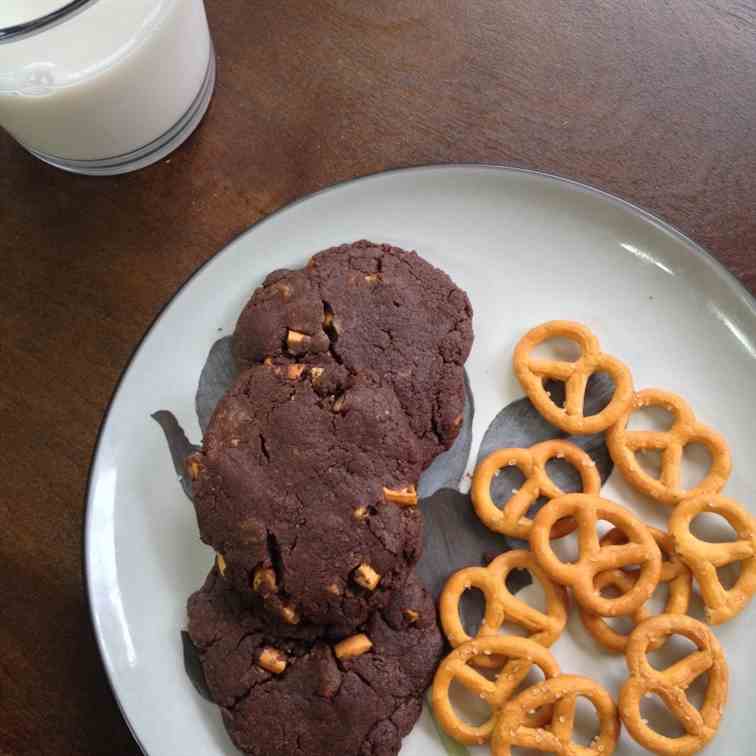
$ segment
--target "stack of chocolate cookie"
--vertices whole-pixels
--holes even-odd
[[[461,425],[464,407],[463,366],[472,344],[471,307],[466,295],[444,274],[411,252],[363,241],[326,250],[314,256],[304,270],[272,272],[242,311],[234,336],[234,355],[243,373],[219,404],[204,437],[202,450],[187,459],[201,537],[218,552],[216,563],[203,588],[189,599],[189,633],[198,650],[210,691],[238,748],[256,756],[324,754],[387,756],[394,754],[420,714],[422,692],[429,684],[443,646],[433,602],[413,571],[422,547],[422,522],[416,499],[416,482],[429,463],[452,443]]]

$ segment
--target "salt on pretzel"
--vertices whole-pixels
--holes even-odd
[[[512,746],[533,749],[563,756],[611,756],[615,749],[619,737],[620,725],[617,706],[607,691],[597,683],[588,678],[570,675],[560,675],[528,688],[502,708],[491,741],[491,756],[510,756]],[[599,733],[589,747],[576,745],[571,739],[574,726],[576,703],[578,697],[586,697],[596,707],[599,723]],[[546,705],[553,705],[551,724],[544,727],[532,726],[532,712]]]
[[[494,728],[499,710],[510,698],[527,676],[533,663],[543,671],[545,679],[556,677],[560,672],[557,662],[548,650],[533,640],[512,636],[497,635],[478,639],[464,643],[453,651],[441,662],[434,679],[431,696],[432,707],[437,721],[444,731],[458,742],[472,745],[486,743]],[[491,717],[481,725],[472,725],[457,715],[449,697],[450,686],[457,679],[465,688],[487,702],[491,709]],[[494,682],[468,665],[479,654],[508,659]]]
[[[579,471],[584,493],[599,494],[601,487],[601,479],[594,462],[587,453],[572,443],[561,440],[550,440],[535,445],[527,449],[516,448],[496,450],[489,455],[477,466],[472,480],[471,497],[477,516],[489,529],[513,537],[525,539],[529,537],[532,521],[526,514],[540,496],[555,498],[565,493],[552,481],[546,470],[547,462],[553,459],[564,459]],[[491,495],[491,482],[499,470],[508,466],[516,466],[526,479],[517,491],[500,509],[494,502]],[[555,527],[551,537],[560,537],[574,530],[575,521],[564,520]]]
[[[685,756],[696,753],[714,736],[719,725],[728,694],[728,667],[721,647],[715,636],[704,624],[684,615],[668,615],[664,614],[645,621],[636,628],[630,636],[626,652],[626,659],[630,676],[621,689],[619,703],[621,718],[632,737],[646,749],[663,756]],[[687,734],[672,739],[654,731],[641,716],[640,703],[643,696],[656,693],[680,722]],[[646,654],[652,642],[663,639],[675,634],[684,635],[700,649],[663,670],[656,670],[648,661]],[[708,684],[703,705],[700,711],[690,703],[684,691],[695,679],[708,672]]]
[[[661,553],[647,526],[626,509],[597,495],[569,494],[547,503],[537,514],[530,534],[530,544],[540,566],[556,582],[571,587],[579,604],[602,616],[614,616],[630,614],[639,608],[653,594],[661,574]],[[577,520],[579,555],[576,563],[563,563],[553,552],[550,541],[550,530],[558,520],[572,516]],[[594,582],[595,576],[608,570],[632,565],[640,565],[637,581],[630,590],[616,598],[603,597]],[[622,531],[629,542],[621,545],[600,545],[597,525],[599,520],[606,520]]]
[[[442,590],[439,601],[439,615],[444,632],[454,648],[473,640],[464,629],[460,615],[460,604],[463,592],[476,587],[483,593],[485,601],[485,612],[476,639],[498,635],[504,622],[512,622],[525,628],[530,634],[530,639],[544,647],[551,646],[560,635],[567,621],[567,598],[564,589],[553,582],[539,566],[532,552],[525,550],[513,550],[500,555],[486,567],[471,567],[460,570],[451,576]],[[513,569],[526,569],[542,586],[546,600],[546,613],[540,612],[512,594],[506,584],[506,578]],[[501,659],[480,654],[473,660],[477,667],[494,668],[501,666]]]
[[[673,506],[685,499],[707,492],[719,492],[724,486],[731,472],[731,457],[726,441],[720,434],[697,421],[693,411],[684,399],[676,394],[658,389],[645,389],[635,394],[632,405],[607,432],[606,441],[612,459],[627,480],[639,490],[657,501]],[[682,458],[685,445],[699,443],[708,448],[712,461],[708,473],[696,486],[689,490],[681,489]],[[628,430],[627,426],[633,411],[648,406],[662,407],[674,415],[674,422],[668,431]],[[661,452],[661,476],[657,479],[642,469],[635,454],[640,450],[657,450]]]
[[[602,352],[598,340],[588,328],[579,323],[561,320],[556,320],[541,324],[524,335],[514,350],[514,372],[530,400],[547,421],[566,432],[575,435],[584,435],[604,431],[618,420],[631,404],[633,393],[632,377],[629,370],[622,362]],[[587,383],[591,375],[597,372],[606,372],[614,381],[615,391],[608,405],[596,415],[584,416],[584,402]],[[577,343],[582,351],[577,362],[538,359],[530,356],[533,349],[543,342],[556,337],[563,337]],[[544,386],[544,379],[553,379],[565,383],[565,398],[564,407],[559,407],[550,397]]]
[[[662,562],[662,567],[659,583],[668,583],[668,598],[664,610],[665,614],[687,614],[692,590],[692,576],[690,571],[682,561],[674,553],[671,535],[650,526],[650,531],[666,560]],[[617,632],[599,615],[579,606],[581,619],[585,627],[595,640],[609,650],[616,652],[625,652],[629,636]],[[595,579],[596,588],[600,591],[608,587],[614,587],[622,594],[626,593],[634,587],[638,575],[628,570],[614,569],[598,574]],[[599,542],[601,546],[622,544],[628,541],[620,529],[614,528],[603,536]],[[636,626],[651,616],[649,611],[644,604],[631,615]],[[662,642],[656,642],[649,647],[653,650],[660,646]]]
[[[756,519],[735,501],[724,496],[713,494],[705,494],[682,502],[673,511],[668,523],[675,550],[697,579],[705,606],[707,621],[715,625],[725,622],[737,615],[748,603],[756,590]],[[717,514],[726,519],[736,532],[739,539],[733,542],[713,543],[698,539],[690,530],[692,519],[705,512]],[[729,590],[722,585],[716,569],[734,562],[741,562],[739,578]]]

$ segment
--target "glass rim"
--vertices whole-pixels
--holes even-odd
[[[4,28],[0,27],[0,45],[33,35],[67,20],[71,17],[97,2],[99,0],[69,0],[60,7],[41,16],[22,23],[9,26]]]

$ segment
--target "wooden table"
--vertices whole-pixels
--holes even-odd
[[[756,291],[756,97],[752,94],[756,54],[756,4],[748,0],[400,0],[206,0],[219,63],[217,91],[205,122],[187,144],[165,161],[139,173],[110,179],[79,178],[48,168],[0,134],[0,427],[4,472],[0,512],[0,755],[138,754],[113,699],[96,650],[82,590],[81,549],[85,483],[97,430],[118,376],[155,315],[190,273],[246,227],[297,197],[340,180],[397,166],[450,161],[483,161],[535,168],[594,184],[649,209],[709,248],[751,291]]]

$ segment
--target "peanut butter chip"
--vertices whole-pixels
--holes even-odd
[[[226,571],[226,563],[224,558],[222,554],[218,553],[216,555],[216,561],[217,567],[222,577],[225,577]]]
[[[419,618],[419,613],[414,610],[410,609],[406,609],[403,613],[405,617],[409,622],[414,624]]]
[[[363,563],[354,571],[354,579],[356,583],[366,589],[371,591],[375,589],[381,580],[381,576],[367,563]]]
[[[274,285],[274,289],[280,292],[282,298],[286,303],[290,298],[291,292],[291,288],[287,284],[279,282]]]
[[[255,570],[252,585],[254,592],[276,592],[277,588],[277,582],[275,572],[270,568],[264,568],[260,567]]]
[[[384,497],[386,500],[406,507],[415,506],[417,505],[417,494],[415,486],[411,485],[401,489],[391,489],[383,487]]]
[[[287,665],[287,660],[284,654],[272,647],[264,647],[260,654],[259,661],[259,666],[274,674],[279,674],[283,673]]]
[[[289,351],[296,354],[304,351],[306,343],[309,339],[309,336],[300,332],[288,330],[287,335],[287,347]]]
[[[367,507],[361,506],[353,511],[353,517],[358,520],[365,520],[368,516],[368,511]]]
[[[334,652],[337,658],[342,659],[347,659],[360,656],[370,650],[374,646],[369,638],[364,634],[358,634],[346,639],[338,644],[334,647]]]
[[[305,365],[299,364],[290,364],[287,369],[287,378],[290,380],[297,380],[301,376],[305,369]]]
[[[293,607],[289,605],[284,605],[281,610],[281,615],[284,621],[290,624],[294,625],[299,624],[300,620],[300,615]]]
[[[188,465],[188,471],[190,479],[194,481],[198,479],[201,468],[199,462],[195,460],[191,460]]]

